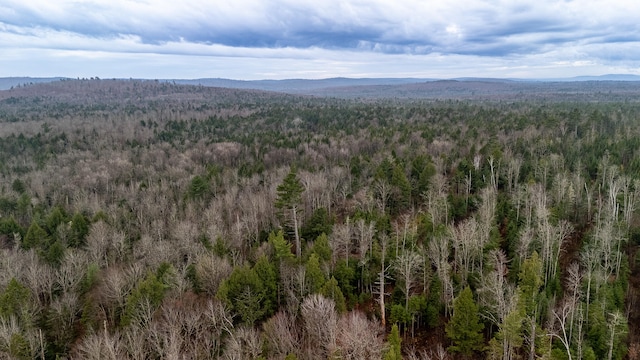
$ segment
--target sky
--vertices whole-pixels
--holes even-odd
[[[383,77],[445,78],[468,77],[519,78],[551,78],[611,74],[640,74],[640,1],[632,0],[228,0],[0,0],[0,76],[133,78],[166,79],[227,78],[240,80],[343,77],[360,78]]]

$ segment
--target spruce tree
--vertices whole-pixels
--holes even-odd
[[[71,234],[69,240],[69,245],[73,247],[79,247],[85,243],[85,239],[89,232],[89,225],[86,218],[80,213],[75,213],[71,220]]]
[[[332,277],[328,280],[327,280],[320,291],[320,294],[328,298],[332,299],[335,303],[335,307],[338,313],[343,313],[347,311],[346,305],[346,301],[344,296],[341,290],[335,277]]]
[[[304,190],[304,188],[297,176],[296,167],[292,167],[283,181],[277,188],[277,197],[275,205],[279,212],[278,214],[282,222],[287,222],[286,219],[290,217],[290,221],[294,231],[296,251],[296,256],[299,260],[301,256],[301,245],[298,226],[298,219],[299,207],[302,200],[301,194]]]
[[[465,356],[470,356],[475,351],[481,350],[483,346],[483,336],[482,331],[485,325],[480,322],[478,307],[473,299],[473,295],[470,288],[466,287],[453,302],[453,315],[445,328],[447,336],[452,342],[452,346],[448,347],[450,351],[459,353]]]
[[[289,261],[294,258],[291,252],[291,247],[290,243],[285,240],[282,230],[277,232],[271,232],[268,238],[268,242],[273,246],[274,256],[278,263],[279,264],[284,261]]]
[[[48,243],[49,239],[47,232],[38,225],[36,221],[33,221],[28,229],[26,234],[22,242],[22,247],[26,250],[33,248],[38,248],[44,244]]]
[[[402,360],[401,343],[401,338],[399,332],[398,324],[394,324],[388,339],[388,349],[384,357],[384,360]]]
[[[326,281],[326,277],[322,271],[318,257],[318,254],[312,253],[306,265],[305,279],[310,293],[314,293],[319,292],[324,285]]]

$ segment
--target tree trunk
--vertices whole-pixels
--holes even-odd
[[[385,283],[384,268],[384,260],[382,263],[381,273],[380,271],[379,276],[380,287],[379,296],[379,301],[380,308],[381,322],[383,329],[386,325],[385,307],[384,292]]]
[[[381,322],[383,329],[384,329],[386,325],[385,306],[385,298],[384,300],[385,292],[385,264],[386,246],[387,242],[384,238],[380,240],[382,249],[381,254],[381,270],[379,274],[379,287],[380,285],[379,294],[379,300],[378,300],[380,308]]]
[[[529,356],[529,360],[534,360],[535,358],[535,347],[536,331],[535,333],[536,327],[535,316],[530,320],[531,326],[530,341]]]
[[[293,220],[295,239],[296,253],[297,259],[301,258],[301,243],[299,235],[298,227],[297,214],[297,206],[293,206],[292,209]]]
[[[612,354],[614,342],[615,334],[615,325],[617,324],[612,324],[610,340],[609,344],[608,359],[609,360],[613,359],[612,358]]]

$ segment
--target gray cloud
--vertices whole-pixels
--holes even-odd
[[[307,61],[307,68],[314,69],[313,61],[351,65],[337,68],[359,73],[353,66],[368,68],[390,66],[386,60],[400,57],[406,62],[420,56],[418,63],[436,65],[443,57],[464,61],[472,61],[487,72],[506,67],[512,69],[552,68],[557,65],[599,64],[601,71],[623,69],[638,73],[638,64],[630,54],[636,54],[640,45],[640,30],[634,15],[640,13],[640,3],[632,0],[607,2],[606,7],[598,0],[567,1],[551,0],[526,1],[518,0],[434,0],[430,1],[338,0],[237,0],[233,1],[193,0],[178,1],[168,0],[95,0],[91,1],[5,0],[0,6],[0,48],[13,51],[40,49],[49,53],[76,51],[75,55],[92,53],[94,57],[110,58],[107,54],[145,54],[146,62],[154,54],[165,58],[189,56],[284,59]],[[376,60],[376,66],[363,65]]]
[[[535,6],[529,4],[511,5],[507,2],[493,6],[481,1],[418,2],[409,0],[400,5],[390,2],[354,2],[326,1],[322,2],[268,1],[235,1],[230,5],[217,1],[157,1],[153,2],[131,1],[101,1],[79,2],[20,1],[8,0],[8,4],[0,7],[0,22],[14,26],[28,28],[35,27],[80,34],[98,38],[109,38],[121,36],[138,36],[144,43],[157,44],[179,40],[209,44],[250,47],[309,47],[314,46],[351,49],[362,43],[380,44],[379,49],[397,52],[399,48],[411,49],[438,44],[437,48],[442,52],[469,53],[465,50],[457,50],[469,44],[476,48],[485,43],[489,49],[505,38],[530,34],[547,34],[549,38],[559,38],[553,34],[571,34],[569,41],[579,39],[589,34],[590,27],[602,29],[603,24],[609,26],[608,32],[612,35],[623,32],[626,25],[604,15],[596,20],[575,19],[571,3],[552,12],[555,1],[538,1]],[[460,33],[453,34],[451,30],[456,28]],[[591,16],[597,16],[597,7]],[[452,42],[452,35],[459,36]],[[479,50],[482,55],[488,51]]]

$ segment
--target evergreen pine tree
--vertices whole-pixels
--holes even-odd
[[[394,324],[388,339],[388,349],[384,357],[384,360],[402,360],[401,343],[401,338],[399,332],[398,324]]]
[[[318,257],[318,254],[312,253],[306,265],[306,269],[305,276],[307,285],[309,288],[309,293],[315,293],[320,291],[326,281],[326,277],[322,271]]]
[[[475,351],[481,350],[483,346],[483,336],[482,331],[485,325],[480,322],[478,307],[473,299],[473,295],[470,288],[466,287],[453,302],[453,315],[445,328],[447,336],[452,342],[452,346],[448,347],[450,351],[460,353],[465,356],[470,356]]]
[[[45,230],[38,225],[34,220],[28,229],[26,234],[22,242],[22,247],[26,250],[39,247],[48,242],[49,237]]]
[[[338,313],[343,313],[347,311],[346,305],[346,301],[344,296],[341,290],[335,277],[331,277],[328,281],[326,281],[324,285],[320,291],[320,294],[328,298],[332,299],[335,303],[335,307]]]
[[[284,179],[282,183],[277,187],[277,197],[275,205],[279,211],[278,215],[284,223],[290,217],[290,221],[294,231],[296,251],[296,257],[301,258],[301,245],[298,226],[298,220],[299,206],[302,200],[301,195],[304,190],[304,188],[297,176],[296,168],[292,167],[290,171]]]

